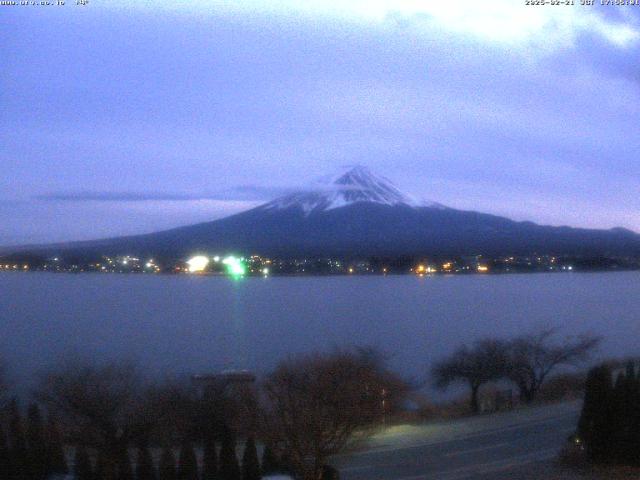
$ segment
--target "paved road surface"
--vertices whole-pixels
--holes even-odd
[[[494,480],[528,478],[539,478],[531,472],[555,457],[571,433],[575,431],[580,405],[577,401],[447,422],[426,424],[421,426],[404,426],[394,427],[373,437],[366,450],[338,457],[333,462],[340,470],[342,480],[461,480],[465,479]]]

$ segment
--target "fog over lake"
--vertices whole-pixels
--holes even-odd
[[[392,354],[392,366],[413,379],[425,379],[430,363],[463,343],[486,336],[508,336],[549,326],[559,326],[566,335],[587,332],[605,335],[600,355],[640,354],[640,272],[448,276],[423,277],[399,276],[280,277],[233,279],[218,277],[147,275],[18,273],[0,273],[0,354],[8,364],[12,380],[24,389],[36,374],[66,356],[89,356],[101,359],[124,357],[134,359],[152,375],[213,372],[229,368],[246,368],[263,374],[289,354],[356,344],[376,346]]]

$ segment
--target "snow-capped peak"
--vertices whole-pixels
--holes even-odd
[[[315,188],[286,195],[266,204],[260,208],[267,210],[278,210],[294,208],[299,208],[306,214],[331,210],[360,202],[365,203],[372,203],[393,206],[402,205],[414,208],[421,207],[443,208],[443,206],[434,202],[426,202],[420,201],[402,192],[386,178],[376,175],[365,166],[356,166]]]

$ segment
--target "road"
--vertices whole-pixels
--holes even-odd
[[[332,463],[339,468],[342,480],[462,480],[466,479],[483,480],[510,480],[538,478],[533,472],[554,458],[565,443],[569,435],[575,431],[580,405],[578,401],[515,411],[416,426],[397,426],[375,435],[364,450],[334,458]]]

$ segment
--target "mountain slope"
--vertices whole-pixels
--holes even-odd
[[[459,255],[475,254],[497,255],[538,253],[600,255],[640,254],[640,236],[625,229],[599,230],[543,226],[528,222],[516,222],[503,217],[449,208],[433,202],[420,202],[401,192],[387,180],[376,176],[363,167],[358,167],[314,190],[288,195],[248,211],[215,221],[144,235],[70,244],[64,248],[83,253],[128,254],[181,257],[198,252],[236,252],[286,256],[309,255]]]

